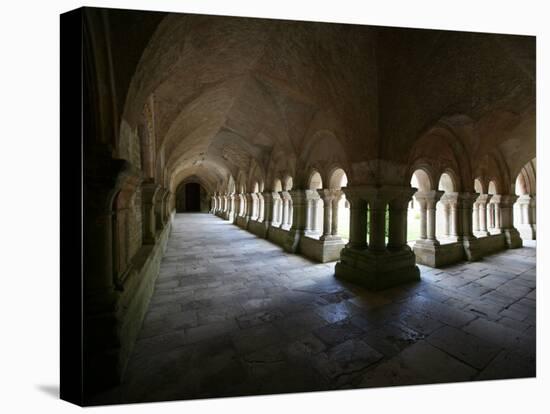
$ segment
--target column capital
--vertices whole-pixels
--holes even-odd
[[[462,193],[458,193],[458,198],[457,196],[458,201],[462,207],[472,207],[478,198],[480,194],[479,193],[461,192]]]
[[[435,190],[429,191],[417,191],[414,195],[415,199],[422,205],[426,205],[430,203],[434,205],[440,200],[443,202],[448,202],[449,198],[445,196],[449,195],[443,191]],[[450,194],[456,194],[455,192]]]
[[[485,204],[489,203],[493,196],[492,194],[479,194],[479,195],[476,200],[475,203],[482,205],[487,205]]]
[[[322,198],[324,202],[328,202],[333,200],[335,197],[335,195],[334,190],[328,189],[318,189],[320,190],[316,190],[316,191],[321,198]]]

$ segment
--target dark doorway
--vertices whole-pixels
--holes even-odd
[[[185,185],[185,211],[192,212],[196,212],[200,211],[200,184],[196,183],[189,183]]]

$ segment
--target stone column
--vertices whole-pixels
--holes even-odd
[[[266,228],[269,228],[274,220],[274,210],[275,200],[274,193],[269,191],[265,191],[262,193],[264,202],[264,211],[263,222]]]
[[[265,200],[263,194],[264,193],[257,193],[258,201],[258,221],[262,222],[264,221],[265,213]]]
[[[235,194],[231,194],[228,196],[229,202],[228,200],[229,205],[228,214],[228,220],[232,222],[234,222],[235,216]]]
[[[423,244],[438,245],[440,244],[436,237],[436,204],[441,199],[445,192],[441,191],[432,190],[430,191],[417,191],[414,196],[418,203],[419,203],[421,215],[420,230],[420,240]]]
[[[506,239],[506,243],[509,248],[517,248],[523,246],[522,240],[518,231],[513,224],[513,208],[514,204],[518,198],[517,195],[501,195],[500,204],[500,223],[502,231]]]
[[[149,245],[150,244],[155,244],[157,239],[156,237],[155,214],[154,209],[157,195],[160,189],[160,186],[152,181],[148,181],[143,183],[142,184],[142,236],[143,244]]]
[[[458,220],[459,236],[458,234],[460,240],[465,239],[469,239],[474,238],[473,231],[473,225],[472,221],[473,213],[473,206],[475,202],[479,195],[478,193],[463,192],[458,194],[457,215]]]
[[[246,202],[245,209],[245,219],[247,224],[251,219],[253,212],[254,205],[253,204],[253,198],[251,193],[245,193],[244,197],[245,197]]]
[[[426,240],[427,238],[427,203],[424,199],[418,198],[417,197],[417,201],[420,207],[420,239],[422,240]]]
[[[473,228],[474,234],[479,233],[480,229],[480,221],[479,217],[480,213],[480,206],[478,202],[476,201],[473,205]]]
[[[472,261],[480,259],[482,255],[481,249],[477,240],[473,233],[473,226],[472,222],[473,214],[473,206],[480,195],[477,193],[463,192],[458,194],[458,208],[459,240],[463,244],[464,250],[467,260]]]
[[[333,212],[332,207],[333,205],[334,195],[331,190],[325,189],[317,190],[322,199],[323,203],[323,233],[320,240],[325,240],[332,239],[332,228]]]
[[[521,217],[520,223],[522,223],[518,226],[518,230],[522,239],[527,240],[536,240],[536,223],[535,216],[536,218],[535,207],[535,197],[528,194],[519,196],[517,203],[519,205],[520,219]]]
[[[490,202],[491,212],[491,223],[492,225],[490,229],[490,234],[501,234],[502,230],[500,222],[500,205],[502,196],[498,194],[493,194]]]
[[[444,224],[443,224],[445,239],[448,241],[458,241],[459,237],[459,224],[458,201],[458,192],[445,192],[441,197],[441,203],[444,207]]]
[[[334,197],[332,201],[332,217],[331,234],[333,238],[339,237],[338,235],[339,227],[338,229],[338,224],[339,202],[342,197],[342,193],[341,190],[332,190],[334,195]]]
[[[292,219],[292,223],[289,229],[289,233],[284,246],[285,250],[293,253],[298,252],[300,239],[305,233],[305,229],[307,217],[306,215],[307,197],[305,190],[292,190],[286,193],[289,198],[289,203],[292,199],[292,206],[291,210],[293,215]]]
[[[249,214],[250,216],[250,220],[257,221],[259,216],[259,202],[258,195],[255,193],[251,193],[249,194],[250,200],[250,210]]]
[[[281,197],[283,205],[282,212],[281,228],[285,230],[289,230],[290,228],[290,216],[291,212],[290,205],[290,196],[288,192],[284,191],[281,192]]]
[[[369,249],[373,251],[381,251],[385,250],[385,218],[387,202],[386,200],[377,198],[372,198],[368,200],[369,216]]]
[[[411,187],[385,186],[367,186],[353,187],[349,186],[342,190],[351,204],[350,231],[350,242],[341,252],[341,257],[335,268],[336,277],[354,283],[361,285],[371,290],[380,290],[419,279],[419,270],[415,263],[415,255],[411,250],[406,248],[406,211],[408,200],[414,191]],[[386,249],[384,237],[386,206],[390,205],[390,238]],[[370,216],[369,245],[366,244],[366,220],[367,206]]]
[[[389,204],[389,218],[388,241],[387,249],[391,250],[405,250],[409,251],[411,250],[407,243],[407,228],[408,206],[409,203],[413,194],[416,190],[411,188],[410,191],[403,190],[403,194],[401,197],[397,197],[391,200]]]
[[[348,191],[342,190],[345,192],[347,200],[350,202],[350,233],[349,241],[346,247],[352,249],[361,250],[367,248],[366,235],[367,231],[367,220],[368,206],[366,201],[362,198]]]
[[[279,209],[281,201],[280,195],[279,193],[274,191],[274,192],[270,193],[272,194],[272,224],[270,224],[274,227],[278,227],[280,226],[281,216]]]
[[[478,216],[479,228],[476,233],[474,230],[474,235],[481,237],[488,236],[489,234],[487,227],[487,205],[493,195],[485,194],[480,194],[475,203],[478,205]]]

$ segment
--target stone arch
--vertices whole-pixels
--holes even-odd
[[[324,188],[323,187],[323,180],[321,175],[319,171],[315,169],[313,169],[310,173],[307,182],[307,188],[311,190],[315,190]]]
[[[328,178],[327,183],[328,181],[328,188],[333,189],[340,189],[343,187],[347,186],[349,178],[348,174],[344,171],[346,170],[342,168],[337,164],[329,168]]]

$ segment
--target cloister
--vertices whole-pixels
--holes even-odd
[[[263,327],[251,343],[268,331],[266,349],[281,337],[314,343],[327,359],[363,355],[368,363],[329,376],[316,390],[385,384],[383,369],[394,370],[410,351],[432,355],[444,366],[443,347],[453,358],[448,381],[534,375],[536,204],[536,158],[535,43],[532,37],[522,36],[101,9],[84,11],[86,132],[84,138],[84,260],[85,366],[91,399],[135,382],[131,398],[151,399],[137,385],[143,359],[160,364],[181,382],[185,373],[160,360],[190,343],[201,361],[232,348],[231,364],[252,348],[240,348],[248,316]],[[189,398],[279,391],[268,377],[262,377],[269,386],[249,389],[255,374],[231,392],[221,386],[232,377],[227,370],[209,377],[213,388],[172,388],[169,395]],[[418,374],[418,382],[446,380],[413,364],[404,376]],[[299,336],[284,322],[300,316],[304,329]],[[372,334],[364,318],[382,330],[401,329],[399,334]],[[486,354],[463,355],[472,343]],[[510,366],[521,361],[526,370],[516,375]],[[394,337],[393,346],[372,338]],[[335,339],[320,328],[338,330]],[[214,310],[205,317],[205,302]]]

